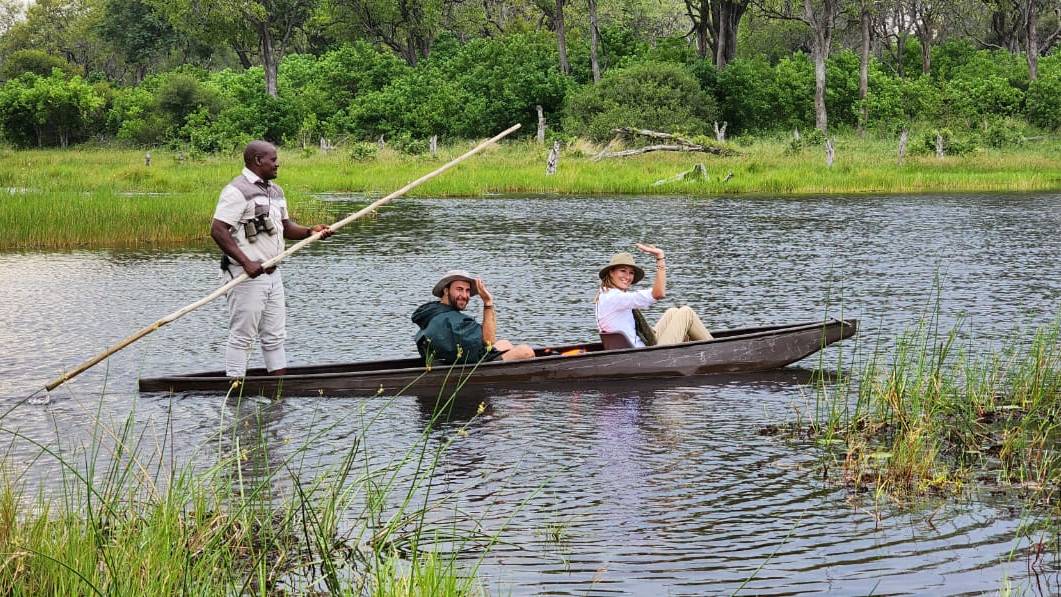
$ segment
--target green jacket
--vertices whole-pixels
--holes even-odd
[[[420,355],[427,362],[446,365],[458,363],[479,363],[488,353],[483,339],[482,326],[471,317],[453,307],[434,300],[418,307],[412,316],[412,321],[418,325],[420,329],[415,338]],[[458,347],[461,353],[458,358]]]

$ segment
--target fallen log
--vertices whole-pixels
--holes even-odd
[[[714,148],[705,148],[701,146],[675,145],[652,145],[640,148],[624,150],[615,152],[605,152],[598,155],[596,159],[618,157],[625,157],[658,151],[696,152],[719,153],[715,151],[710,150]]]
[[[645,129],[638,129],[630,127],[620,127],[612,130],[617,134],[592,160],[597,161],[604,158],[625,157],[658,151],[697,152],[708,153],[722,156],[739,155],[739,153],[725,147],[699,143],[671,134]],[[646,137],[669,142],[618,151],[608,151],[613,146],[623,138]]]

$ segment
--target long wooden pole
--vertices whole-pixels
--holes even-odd
[[[102,361],[113,354],[152,332],[225,294],[232,288],[249,279],[247,274],[243,273],[217,289],[205,297],[166,316],[127,337],[72,369],[65,372],[45,385],[43,390],[50,391]],[[437,169],[409,183],[405,186],[332,224],[330,228],[335,231],[379,208],[425,182],[443,173],[520,128],[521,124],[516,124]],[[316,232],[287,249],[281,254],[262,263],[263,268],[271,267],[313,242],[320,239],[322,233]]]

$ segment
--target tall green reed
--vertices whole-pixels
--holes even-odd
[[[811,427],[814,435],[842,443],[844,479],[857,486],[867,485],[882,488],[895,495],[919,494],[929,491],[959,492],[975,474],[979,479],[990,473],[996,482],[1023,490],[1046,503],[1056,502],[1061,481],[1061,455],[1057,448],[1061,439],[1061,318],[1028,334],[1020,334],[998,351],[977,352],[969,341],[962,340],[966,325],[961,319],[949,327],[942,326],[939,306],[919,319],[913,327],[900,334],[887,352],[878,343],[856,380],[849,378],[835,385],[819,384],[815,400],[823,405]]]
[[[115,427],[102,421],[102,402],[92,419],[88,444],[79,450],[65,445],[57,427],[55,440],[44,444],[0,423],[0,430],[41,450],[37,465],[52,464],[61,472],[54,487],[31,488],[5,464],[9,474],[0,485],[0,593],[8,594],[271,594],[281,590],[320,590],[341,594],[462,595],[483,593],[475,572],[479,563],[460,557],[470,539],[447,525],[445,533],[456,548],[447,553],[433,551],[430,536],[440,530],[426,518],[433,505],[426,490],[434,467],[449,443],[427,447],[426,435],[406,452],[384,464],[374,462],[366,439],[370,427],[390,405],[365,418],[338,462],[311,475],[307,460],[312,447],[327,439],[337,424],[321,418],[301,443],[289,447],[269,436],[271,402],[263,405],[234,393],[225,400],[238,414],[232,421],[218,423],[217,452],[198,465],[174,461],[172,420],[166,418],[164,440],[151,451],[147,428],[138,424],[134,411]],[[475,550],[482,550],[483,540],[474,536]],[[425,495],[418,503],[412,495]]]

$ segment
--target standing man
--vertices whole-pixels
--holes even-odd
[[[472,278],[468,272],[461,270],[450,270],[433,287],[432,294],[442,300],[426,303],[417,308],[411,319],[421,328],[416,337],[417,348],[426,363],[449,364],[472,364],[500,359],[506,361],[529,359],[535,356],[533,348],[525,344],[514,346],[509,340],[496,340],[496,321],[493,298],[481,278]],[[463,313],[471,297],[478,294],[483,300],[483,321],[481,325],[471,317]]]
[[[286,309],[283,283],[277,265],[264,270],[262,263],[284,252],[284,239],[302,240],[319,231],[324,239],[333,233],[327,225],[301,226],[290,219],[283,190],[271,181],[277,177],[279,163],[276,146],[258,139],[247,145],[244,152],[244,169],[222,190],[213,218],[211,236],[223,252],[221,269],[233,279],[246,271],[251,279],[229,290],[227,297],[229,312],[229,333],[225,354],[226,375],[233,378],[245,377],[249,352],[256,337],[260,338],[266,368],[271,375],[285,375],[287,365],[284,343],[286,336]]]

